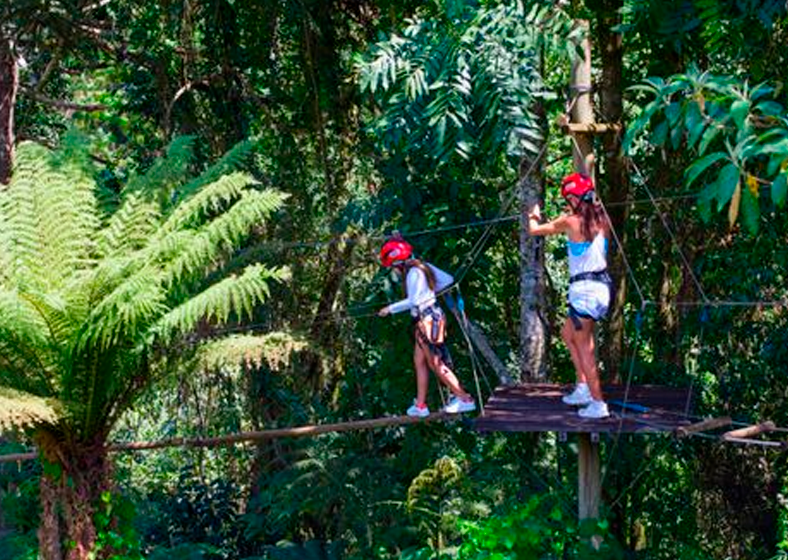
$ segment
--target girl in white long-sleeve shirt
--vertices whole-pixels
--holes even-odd
[[[445,318],[444,312],[437,303],[436,294],[448,288],[453,282],[452,276],[428,263],[412,258],[412,246],[403,240],[398,238],[386,242],[381,250],[381,263],[386,267],[392,267],[405,277],[406,298],[386,306],[379,311],[380,317],[409,310],[415,325],[414,364],[417,380],[417,394],[413,404],[407,411],[408,416],[424,417],[430,414],[426,403],[429,380],[429,369],[433,370],[440,381],[447,386],[454,396],[442,411],[449,413],[457,413],[475,410],[473,398],[462,387],[452,369],[451,359],[444,340]]]

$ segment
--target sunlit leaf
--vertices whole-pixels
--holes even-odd
[[[741,188],[739,183],[737,183],[730,199],[730,203],[728,212],[728,216],[729,226],[733,227],[737,219],[739,212],[739,208],[741,200]]]

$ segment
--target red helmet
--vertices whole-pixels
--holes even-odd
[[[380,258],[381,264],[385,267],[390,267],[394,264],[400,261],[404,261],[411,257],[414,248],[407,242],[401,239],[391,239],[382,246],[380,253]]]
[[[593,180],[587,175],[580,173],[572,173],[562,179],[561,195],[566,199],[570,194],[580,198],[594,190]]]

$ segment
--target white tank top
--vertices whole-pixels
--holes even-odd
[[[607,240],[603,232],[599,232],[591,242],[576,242],[568,241],[569,271],[570,277],[584,272],[603,271],[607,266],[606,253],[607,255]]]

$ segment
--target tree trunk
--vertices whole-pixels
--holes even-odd
[[[96,550],[97,536],[96,515],[100,510],[103,493],[109,489],[109,466],[105,437],[98,437],[94,443],[69,443],[67,437],[42,430],[37,436],[36,443],[41,451],[45,469],[41,479],[40,495],[42,510],[38,534],[40,549],[40,557],[44,560],[84,560],[109,557],[111,550]]]
[[[520,314],[520,381],[534,382],[546,379],[547,363],[547,333],[545,317],[545,286],[543,242],[542,238],[529,235],[527,217],[531,208],[536,204],[544,200],[544,189],[541,177],[541,161],[522,160],[520,173],[521,177],[518,185],[520,208],[520,229],[519,240],[521,269],[520,278],[521,309]]]
[[[0,184],[7,185],[10,180],[13,166],[14,144],[14,110],[18,86],[18,69],[11,39],[7,37],[0,37]]]
[[[623,121],[623,50],[621,34],[613,30],[620,24],[620,11],[624,0],[602,0],[597,11],[596,37],[599,47],[602,67],[599,88],[600,106],[602,117],[607,123],[619,123]],[[602,192],[613,230],[624,245],[624,226],[629,211],[625,203],[629,195],[627,170],[622,147],[622,133],[614,134],[603,135],[603,160],[602,173],[604,177]],[[610,269],[615,285],[615,299],[611,304],[606,341],[600,350],[608,379],[612,382],[619,382],[623,357],[624,327],[623,309],[626,298],[627,279],[623,256],[623,248],[613,244],[614,250],[611,255]]]
[[[351,238],[344,241],[344,247],[341,247],[342,239],[338,238],[328,246],[328,264],[316,312],[310,332],[311,338],[317,342],[318,347],[326,351],[326,355],[337,359],[337,348],[331,348],[337,345],[339,334],[337,322],[332,319],[333,310],[345,278],[350,267],[352,254],[356,246],[355,238]],[[332,379],[326,379],[323,369],[321,356],[316,353],[312,353],[307,366],[308,383],[313,390],[318,391],[326,389],[326,384]]]

